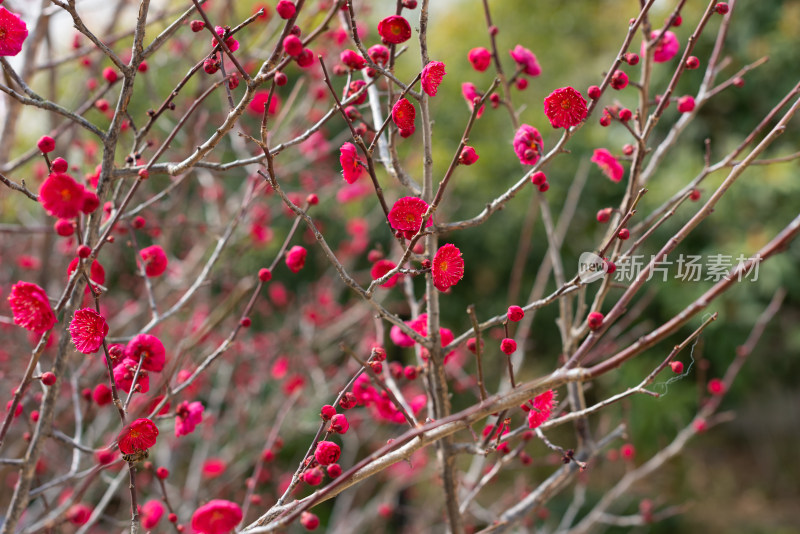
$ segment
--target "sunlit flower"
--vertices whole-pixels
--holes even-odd
[[[424,92],[430,96],[436,96],[438,87],[442,81],[444,75],[446,75],[444,63],[436,61],[431,61],[423,68],[421,76],[421,85]]]
[[[405,233],[409,238],[419,231],[422,223],[422,218],[428,208],[428,203],[417,197],[402,197],[395,202],[388,215],[388,219],[392,228]],[[432,224],[429,217],[428,225]]]
[[[464,262],[459,249],[451,244],[446,244],[438,249],[434,256],[431,269],[434,285],[439,291],[445,291],[459,282],[463,276],[464,272]]]
[[[544,101],[544,111],[550,122],[554,128],[567,128],[580,124],[587,115],[587,109],[586,102],[580,92],[570,86],[554,90]]]
[[[51,173],[42,184],[39,191],[39,200],[47,213],[55,217],[67,219],[73,218],[79,215],[84,202],[84,194],[85,188],[74,180],[71,176],[65,173]]]

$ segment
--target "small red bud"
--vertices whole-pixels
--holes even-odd
[[[723,15],[727,14],[729,11],[729,5],[725,2],[720,2],[715,5],[715,10],[718,14]]]
[[[118,78],[117,72],[111,67],[108,67],[103,70],[102,75],[105,80],[110,84],[112,84],[116,82]]]
[[[686,68],[689,70],[694,70],[698,68],[700,64],[700,62],[698,58],[694,56],[689,56],[691,57],[688,57],[685,64],[686,64]]]
[[[48,153],[52,152],[55,148],[55,141],[52,137],[48,136],[42,136],[37,143],[37,146],[40,152],[44,153]]]
[[[282,19],[287,20],[293,17],[296,13],[296,7],[291,1],[287,0],[280,0],[276,7],[276,11]]]
[[[627,144],[623,146],[622,150],[623,154],[627,156],[631,156],[634,152],[634,148],[632,144]]]
[[[626,228],[624,228],[619,231],[618,236],[620,240],[627,240],[630,236],[630,231]]]
[[[169,474],[169,470],[163,466],[156,469],[156,476],[160,479],[164,480],[164,479],[168,478]]]
[[[631,109],[623,108],[619,111],[619,117],[620,121],[625,122],[629,121],[631,119],[632,115]]]
[[[51,372],[46,372],[41,375],[41,380],[43,384],[47,386],[51,386],[55,384],[57,379],[55,374]]]
[[[605,208],[598,211],[596,217],[597,221],[601,223],[605,223],[609,221],[613,210],[613,208]]]
[[[513,322],[517,322],[523,319],[525,314],[524,310],[519,306],[513,305],[508,308],[507,315],[508,320]]]
[[[251,325],[251,319],[248,317],[243,317],[240,321],[240,325],[244,328],[249,328]]]
[[[190,22],[190,27],[192,31],[196,33],[201,31],[203,30],[205,26],[205,22],[201,20],[194,20]]]
[[[630,52],[625,54],[624,58],[625,62],[632,66],[638,64],[639,60],[639,56],[634,53]]]
[[[594,331],[599,329],[602,325],[604,319],[604,315],[599,312],[591,312],[588,316],[587,320],[587,324],[590,329]]]
[[[272,279],[272,274],[270,270],[266,268],[263,268],[259,270],[258,275],[260,281],[263,282],[267,282]]]
[[[52,169],[54,172],[63,173],[68,170],[68,162],[64,158],[58,157],[52,161]]]
[[[282,72],[277,72],[274,77],[274,80],[277,86],[284,86],[288,82],[288,78],[287,75]]]
[[[543,193],[549,190],[549,183],[545,182],[546,183],[543,183],[538,186],[538,190]]]
[[[671,363],[670,361],[670,366],[673,372],[677,374],[681,374],[683,372],[684,366],[682,362],[680,361],[672,361]]]
[[[71,220],[67,219],[58,219],[54,225],[55,230],[58,235],[63,237],[67,237],[73,235],[75,230],[74,224]]]
[[[409,365],[404,368],[403,373],[406,379],[411,380],[412,380],[416,379],[418,375],[418,371],[416,367],[414,366]]]
[[[546,177],[545,173],[541,171],[536,171],[531,177],[531,181],[533,185],[538,186],[539,186],[546,182]]]
[[[517,349],[517,345],[516,341],[510,338],[504,338],[501,342],[500,348],[502,352],[509,356],[514,353]]]
[[[336,409],[331,404],[322,406],[320,414],[322,419],[325,421],[329,421],[336,413]]]
[[[318,204],[319,203],[319,199],[317,195],[312,193],[307,196],[306,201],[310,206],[313,206]]]
[[[689,199],[696,202],[697,201],[701,198],[701,193],[698,189],[694,189],[690,192]]]
[[[599,87],[595,85],[593,85],[588,88],[587,94],[592,100],[596,100],[601,96],[601,92]]]
[[[79,258],[88,258],[91,253],[91,248],[86,245],[80,245],[77,249],[77,254]]]

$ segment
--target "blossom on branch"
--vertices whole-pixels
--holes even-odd
[[[79,215],[84,202],[84,194],[85,190],[84,186],[78,183],[69,175],[65,173],[58,173],[54,172],[49,175],[42,184],[39,191],[39,200],[47,213],[55,217],[66,219],[70,219]]]
[[[143,358],[142,369],[153,372],[160,372],[164,369],[166,352],[164,345],[158,337],[148,334],[139,334],[130,340],[125,348],[125,357],[137,362]]]
[[[40,286],[27,282],[20,281],[13,286],[7,299],[12,310],[14,323],[37,334],[42,334],[54,326],[57,321],[46,293]]]
[[[444,75],[446,75],[444,63],[436,61],[431,61],[423,68],[421,76],[421,83],[423,91],[430,96],[436,96],[438,87],[442,81]]]
[[[28,35],[26,23],[17,15],[0,6],[0,56],[15,56],[21,51],[23,43]]]
[[[654,49],[653,58],[654,62],[661,63],[671,60],[678,52],[680,45],[676,35],[670,31],[665,31],[663,36]],[[645,41],[641,46],[640,56],[644,56],[647,50]],[[652,31],[650,35],[650,39],[653,40],[659,36],[660,31]]]
[[[416,112],[412,103],[405,98],[400,98],[395,104],[392,109],[392,119],[395,124],[401,131],[404,130],[414,129],[415,125],[414,126]]]
[[[422,218],[428,208],[428,203],[417,197],[402,197],[395,202],[388,214],[388,220],[392,228],[396,230],[404,233],[405,237],[409,239],[420,230],[422,223]],[[432,226],[432,221],[429,217],[426,226]]]
[[[456,284],[463,278],[464,270],[464,261],[458,248],[451,244],[446,244],[438,249],[434,256],[431,269],[434,285],[439,291],[445,291]]]
[[[144,264],[145,274],[149,277],[156,277],[160,276],[167,270],[168,260],[163,248],[157,245],[152,245],[141,250],[140,255]]]
[[[236,527],[243,517],[242,509],[235,503],[227,500],[217,499],[213,499],[196,510],[192,516],[191,522],[191,526],[194,532],[201,534],[227,534]]]
[[[77,350],[84,354],[90,354],[96,352],[102,344],[103,340],[108,332],[109,328],[103,316],[90,308],[84,308],[75,311],[72,321],[70,322],[69,329],[73,342]]]
[[[527,124],[522,124],[515,134],[513,142],[513,147],[516,154],[522,164],[529,165],[534,165],[540,158],[543,152],[543,140],[541,135],[537,129]]]
[[[193,432],[198,424],[202,423],[204,408],[201,402],[197,401],[191,403],[184,401],[176,408],[176,414],[175,435],[178,437],[187,435]]]
[[[535,77],[541,75],[541,68],[535,55],[529,50],[517,44],[509,53],[518,66],[521,71],[530,76]]]
[[[554,128],[569,128],[579,124],[587,117],[587,109],[586,102],[580,92],[571,87],[566,87],[557,89],[544,99],[544,111],[550,122]]]
[[[157,427],[150,419],[144,418],[140,418],[125,427],[118,435],[117,440],[120,451],[124,454],[134,454],[138,452],[146,450],[155,445],[157,436],[159,432]]]
[[[364,173],[364,164],[358,156],[356,146],[346,141],[340,149],[340,163],[342,167],[343,178],[348,184],[352,184]]]
[[[404,17],[397,15],[392,15],[381,20],[378,25],[378,32],[385,44],[400,44],[411,38],[411,28],[409,23]]]
[[[555,402],[555,395],[552,389],[546,391],[535,397],[531,403],[529,400],[530,410],[528,413],[528,422],[529,428],[534,429],[538,427],[543,423],[550,418]]]

